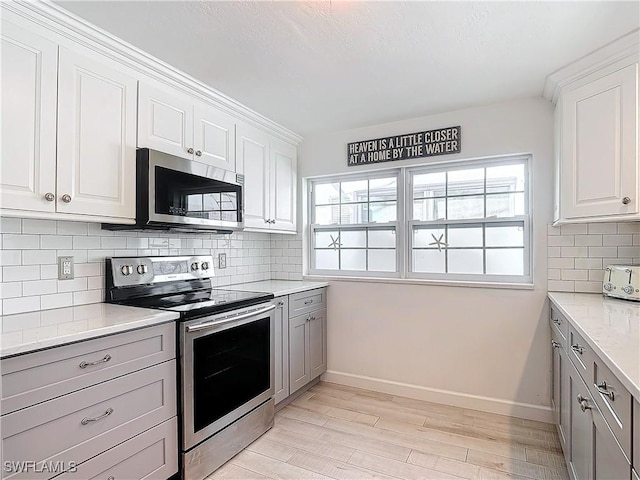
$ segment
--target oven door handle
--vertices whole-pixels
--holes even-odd
[[[212,328],[228,323],[243,320],[251,317],[258,316],[271,311],[277,307],[275,305],[271,305],[267,307],[256,311],[255,311],[225,319],[221,320],[213,321],[186,327],[187,332],[195,332]]]

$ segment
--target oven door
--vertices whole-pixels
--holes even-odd
[[[274,395],[274,359],[275,307],[272,303],[264,303],[259,305],[183,323],[180,330],[181,351],[183,424],[182,448],[186,451],[232,423]]]

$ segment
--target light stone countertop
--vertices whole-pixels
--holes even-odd
[[[330,284],[327,282],[303,281],[281,280],[266,280],[264,281],[260,281],[230,285],[220,288],[243,291],[251,291],[273,293],[275,297],[302,292],[318,288],[326,287]]]
[[[21,354],[80,341],[173,321],[180,317],[177,313],[103,303],[1,316],[0,317],[0,358]]]
[[[601,294],[548,292],[551,301],[567,318],[570,323],[585,340],[611,371],[623,384],[636,399],[640,399],[640,303],[617,299],[604,298]]]

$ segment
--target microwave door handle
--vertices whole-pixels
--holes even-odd
[[[234,322],[246,319],[251,317],[258,316],[271,311],[277,307],[274,305],[270,305],[270,306],[259,310],[250,312],[242,315],[236,316],[222,320],[207,322],[204,323],[186,327],[187,332],[195,332],[204,330],[214,328],[227,323]]]

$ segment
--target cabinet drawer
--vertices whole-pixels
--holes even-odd
[[[80,465],[72,472],[67,472],[56,478],[62,480],[104,480],[109,478],[133,480],[150,479],[163,480],[178,472],[177,445],[177,416],[103,453]]]
[[[568,322],[552,305],[551,310],[550,319],[550,323],[551,327],[557,331],[562,338],[566,341],[568,328]]]
[[[576,332],[573,328],[569,326],[567,342],[567,351],[569,356],[582,378],[589,383],[588,379],[592,378],[594,353],[581,335]]]
[[[2,361],[2,389],[1,409],[4,414],[29,406],[102,382],[175,358],[175,322],[108,336],[42,351],[8,358]]]
[[[598,358],[593,363],[593,380],[587,383],[594,399],[611,430],[620,444],[627,457],[631,460],[632,415],[632,398],[630,394],[626,389],[605,365]]]
[[[24,461],[73,462],[80,463],[176,415],[176,362],[172,360],[27,408],[2,416],[1,423],[3,456],[5,461]],[[35,480],[49,477],[48,472],[29,472],[15,473],[3,472],[3,478],[27,478]]]
[[[297,293],[289,296],[289,312],[290,318],[316,310],[326,308],[326,288],[313,289],[314,290]]]

